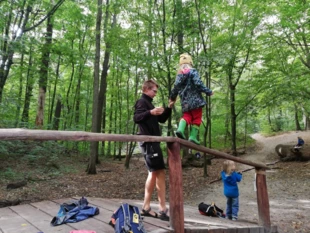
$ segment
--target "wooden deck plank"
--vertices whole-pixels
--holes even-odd
[[[211,217],[206,216],[202,215],[198,212],[198,206],[197,208],[190,206],[186,206],[185,209],[185,221],[188,222],[193,222],[196,224],[205,224],[209,226],[215,226],[229,228],[247,229],[252,228],[257,228],[265,229],[261,226],[258,226],[258,223],[256,223],[241,219],[238,219],[238,221],[233,221],[221,218]]]
[[[77,197],[69,199],[61,199],[50,201],[45,201],[23,205],[8,207],[0,209],[0,233],[35,233],[39,232],[50,233],[68,233],[72,230],[92,230],[98,233],[114,233],[114,229],[108,224],[112,214],[122,203],[128,203],[137,206],[140,210],[144,201],[138,200],[131,200],[109,199],[87,197],[90,206],[96,206],[100,209],[100,214],[77,223],[64,224],[54,227],[50,225],[52,218],[57,215],[61,204],[74,200],[80,200]],[[202,233],[206,232],[211,233],[265,233],[265,229],[256,223],[243,220],[233,221],[225,219],[204,216],[199,213],[197,207],[189,206],[184,206],[185,219],[184,220],[184,228],[186,233]],[[145,228],[148,233],[172,233],[173,231],[170,227],[168,222],[145,216],[144,221]],[[158,203],[152,202],[151,206],[154,211],[158,211]],[[271,232],[277,232],[276,226]]]
[[[92,230],[98,232],[114,233],[113,229],[109,224],[108,226],[108,222],[105,222],[95,216],[79,222],[63,224],[58,226],[51,226],[52,230],[54,230],[64,225],[66,225],[72,227],[73,229],[80,230],[84,229],[85,230]],[[42,210],[43,210],[51,216],[49,221],[51,221],[54,216],[56,216],[62,203],[71,201],[73,199],[61,199],[61,201],[47,201],[35,203],[33,205]],[[102,212],[101,214],[97,215],[98,216],[103,216]]]
[[[109,199],[97,198],[93,198],[89,197],[87,199],[91,205],[97,206],[101,209],[110,211],[109,214],[109,221],[113,212],[119,208],[122,203],[128,203],[137,206],[140,210],[142,206],[142,201],[127,200]],[[172,230],[169,226],[169,222],[166,222],[159,219],[151,218],[147,218],[145,217],[143,221],[146,230],[151,233],[152,232],[172,232]]]
[[[10,208],[12,209],[16,212],[23,218],[27,221],[31,223],[34,227],[38,229],[36,232],[52,233],[56,232],[63,233],[67,233],[74,229],[67,225],[62,225],[58,228],[56,229],[52,229],[54,228],[50,226],[50,223],[52,219],[52,217],[45,212],[42,211],[34,206],[27,204],[28,205],[24,205],[14,206]],[[14,232],[18,232],[18,230]]]
[[[35,232],[39,232],[39,229],[35,228],[31,223],[27,221],[23,218],[17,213],[12,210],[8,207],[4,208],[1,208],[0,215],[0,232],[3,233],[24,233]]]
[[[111,218],[113,212],[117,209],[118,209],[121,204],[121,203],[125,203],[124,201],[120,201],[111,199],[95,198],[87,197],[90,206],[96,206],[100,209],[100,214],[93,217],[108,224]],[[163,224],[161,220],[157,219],[153,219],[160,222],[157,223],[145,221],[145,217],[144,220],[144,225],[147,232],[152,233],[167,233],[172,232],[170,228],[166,228],[158,225],[159,224]],[[61,204],[65,202],[68,202],[68,199],[59,199],[54,201],[55,202],[59,204]],[[127,202],[130,204],[136,205],[137,204],[129,201]],[[79,198],[74,198],[70,200],[79,200]],[[109,225],[108,225],[110,229],[108,230],[114,229]]]
[[[89,198],[88,200],[92,203],[99,206],[103,208],[113,209],[113,211],[112,212],[116,210],[122,203],[128,203],[136,206],[141,210],[143,201],[132,200],[128,200],[110,199],[105,199]],[[144,222],[151,223],[151,224],[155,223],[159,226],[168,230],[172,228],[169,227],[169,222],[158,219],[146,217],[144,218]]]

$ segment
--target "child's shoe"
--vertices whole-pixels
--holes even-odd
[[[236,217],[232,217],[232,221],[237,221],[237,218]]]
[[[200,145],[200,143],[197,139],[199,132],[199,126],[195,125],[191,125],[190,134],[189,141],[195,143],[195,144]]]
[[[179,123],[179,125],[177,131],[175,132],[177,137],[183,139],[185,139],[185,135],[184,132],[187,125],[187,122],[183,119],[181,119]]]

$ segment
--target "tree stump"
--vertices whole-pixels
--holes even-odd
[[[299,149],[295,149],[294,146],[295,145],[289,145],[279,144],[275,147],[275,151],[282,161],[309,161],[310,159],[310,146],[306,145]]]

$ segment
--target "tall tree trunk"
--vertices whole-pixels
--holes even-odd
[[[98,115],[97,110],[98,106],[99,88],[99,78],[100,50],[101,29],[102,15],[102,0],[98,0],[97,3],[97,9],[96,30],[96,49],[95,53],[94,70],[93,92],[93,97],[92,118],[92,132],[97,132],[98,126]],[[89,174],[96,174],[96,159],[98,156],[98,142],[91,142],[90,145],[90,157],[88,165],[87,172]]]
[[[53,126],[53,130],[58,130],[59,128],[60,119],[61,115],[61,109],[62,107],[61,98],[60,95],[57,99],[55,111],[54,115]]]
[[[86,93],[87,91],[86,98],[86,104],[85,102],[86,108],[85,112],[84,127],[84,131],[89,131],[88,122],[88,117],[90,109],[91,95],[91,86],[92,86],[90,82],[86,82]],[[87,144],[89,144],[88,142]]]
[[[235,86],[231,84],[230,87],[230,100],[231,118],[231,146],[232,154],[235,156],[237,156],[237,147],[236,143],[237,137],[236,139],[237,133],[237,117],[235,109]]]
[[[59,54],[56,68],[56,74],[53,92],[52,97],[50,110],[49,112],[48,125],[51,125],[52,121],[53,112],[54,108],[55,99],[56,99],[57,86],[59,78],[59,73],[61,57]],[[56,113],[56,110],[55,111]]]
[[[19,84],[19,90],[18,95],[17,106],[15,120],[15,128],[17,128],[19,123],[20,116],[21,104],[22,104],[21,102],[23,86],[23,75],[24,65],[23,67],[24,59],[24,53],[23,51],[21,58],[21,62],[20,62],[21,64],[20,69],[23,71],[20,73]]]
[[[110,15],[109,12],[109,0],[107,0],[106,3],[106,8],[104,25],[105,35],[105,39],[106,49],[104,55],[104,60],[102,66],[101,79],[99,95],[98,106],[98,113],[97,111],[98,117],[98,132],[102,132],[105,133],[106,123],[106,101],[107,83],[107,79],[108,75],[109,65],[111,50],[111,40],[110,42],[107,35],[108,33],[108,24]],[[112,31],[116,24],[116,14],[113,15],[113,20],[111,28]],[[105,148],[105,144],[103,141],[102,143],[102,154],[104,155]],[[98,154],[95,162],[99,163]]]
[[[47,28],[45,38],[45,43],[43,47],[42,56],[42,62],[41,67],[39,73],[40,77],[39,78],[39,87],[38,104],[37,113],[36,117],[35,124],[38,128],[43,128],[44,122],[44,110],[45,104],[46,90],[48,78],[48,70],[50,58],[50,47],[52,43],[53,29],[52,19],[49,17],[47,20]]]
[[[130,101],[130,94],[132,91],[132,89],[130,89],[130,82],[132,77],[131,77],[130,73],[130,69],[128,66],[127,71],[127,82],[126,95],[126,99],[127,113],[128,113],[127,117],[127,121],[131,121],[133,112],[132,109],[132,105]],[[130,160],[133,154],[134,150],[136,146],[136,142],[130,142],[128,143],[127,144],[126,157],[125,162],[124,164],[125,168],[129,168],[129,166]],[[131,132],[129,132],[130,130],[129,128],[130,124],[126,124],[126,133],[129,134],[135,135],[136,133],[136,124],[133,124],[133,128]]]
[[[176,32],[177,36],[177,44],[179,53],[180,53],[184,52],[183,45],[184,37],[183,28],[184,22],[183,11],[182,0],[176,0],[175,5],[176,3],[175,11],[177,26]]]
[[[152,51],[153,43],[152,44],[153,35],[152,37],[153,29],[152,31],[153,26],[153,22],[152,5],[153,1],[152,0],[148,0],[148,15],[149,19],[148,22],[148,27],[147,31],[148,35],[148,43],[147,48],[148,46],[147,53],[147,77],[148,79],[152,79],[152,63],[151,59],[152,55]]]
[[[296,104],[294,104],[295,112],[295,123],[296,129],[297,131],[301,131],[301,127],[299,123],[298,114],[298,109]]]
[[[11,49],[11,44],[9,40],[10,36],[9,34],[11,25],[12,18],[12,14],[14,2],[15,1],[11,0],[10,8],[9,12],[7,12],[8,15],[5,28],[4,31],[3,40],[4,38],[0,51],[1,51],[0,68],[0,104],[2,101],[3,89],[5,85],[9,72],[10,68],[12,64],[13,54],[11,54],[13,51],[12,47]]]
[[[310,118],[309,114],[308,114],[304,116],[304,123],[305,121],[304,125],[305,125],[304,129],[306,130],[310,130]]]
[[[71,113],[73,106],[72,108],[73,103],[69,102],[71,101],[70,97],[72,92],[71,91],[74,80],[75,72],[75,64],[73,61],[71,64],[71,71],[70,80],[66,95],[65,99],[66,101],[66,109],[67,107],[66,117],[64,119],[64,130],[68,129],[67,128],[67,127],[71,128],[72,118],[72,113]],[[73,44],[74,42],[72,40],[72,50],[73,48]]]
[[[32,69],[32,47],[30,47],[29,52],[28,64],[26,82],[25,98],[24,103],[21,122],[22,123],[21,127],[25,127],[26,125],[24,124],[28,124],[29,119],[29,115],[30,101],[32,95],[33,85],[34,79]]]
[[[77,128],[79,124],[80,116],[79,118],[80,114],[80,110],[81,98],[81,80],[82,76],[80,75],[78,78],[78,82],[76,88],[76,93],[75,108],[75,112],[74,127]]]
[[[195,6],[198,17],[198,24],[201,41],[203,48],[204,56],[207,57],[207,52],[211,53],[211,38],[209,45],[207,45],[208,39],[209,38],[205,38],[205,28],[203,28],[201,17],[201,8],[197,0],[195,0]],[[211,147],[211,100],[212,99],[207,96],[206,95],[206,100],[207,104],[205,110],[206,117],[206,121],[203,141],[204,141],[203,145],[206,146],[208,141],[208,145],[210,149]],[[206,86],[211,89],[211,65],[208,59],[204,63],[205,74],[204,76],[206,80]],[[208,173],[207,165],[211,163],[210,156],[208,156],[205,152],[204,157],[204,177],[207,177],[207,171]],[[212,25],[212,23],[209,24]]]
[[[109,108],[110,106],[109,117],[108,115],[109,119],[108,121],[109,123],[108,129],[109,127],[108,133],[110,134],[112,133],[113,121],[113,102],[115,101],[110,101],[110,105]],[[107,155],[111,156],[112,152],[110,151],[112,151],[111,146],[112,148],[112,142],[114,145],[114,142],[109,141],[108,144],[107,151]],[[114,93],[111,93],[110,99],[114,100]],[[111,82],[111,85],[110,85],[113,90],[114,88],[114,82]],[[114,77],[111,78],[114,80]]]
[[[166,18],[166,9],[165,0],[163,0],[162,3],[162,24],[161,26],[162,30],[163,50],[163,54],[164,62],[167,70],[166,74],[167,72],[166,78],[167,76],[167,84],[169,95],[170,97],[172,87],[174,83],[171,76],[171,71],[170,64],[171,56],[167,51],[167,40],[166,29],[167,25]],[[169,117],[168,122],[168,129],[167,136],[169,136],[173,135],[172,119],[173,118]],[[180,41],[177,42],[183,43],[183,35]],[[183,34],[181,33],[180,33],[181,35]]]

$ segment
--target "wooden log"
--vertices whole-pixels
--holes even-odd
[[[230,155],[226,153],[211,149],[205,147],[200,145],[197,145],[193,143],[183,139],[177,138],[177,139],[182,145],[194,150],[209,154],[213,155],[220,158],[231,160],[235,162],[248,165],[254,167],[263,168],[267,170],[270,169],[269,167],[261,163],[254,162],[249,160],[247,160],[234,156]]]
[[[184,215],[183,196],[182,173],[181,159],[180,152],[180,145],[177,141],[173,143],[167,143],[168,152],[169,172],[169,190],[170,220],[170,224],[174,232],[180,232],[178,233],[184,232]]]
[[[46,130],[30,130],[22,129],[10,128],[8,129],[0,129],[0,140],[51,140],[74,141],[111,141],[118,142],[116,141],[127,142],[135,141],[138,142],[142,141],[155,142],[174,142],[176,138],[172,137],[151,136],[145,135],[133,135],[115,134],[111,134],[95,133],[80,131],[68,131]]]
[[[19,129],[14,128],[10,129],[0,129],[0,140],[51,140],[74,141],[111,141],[130,142],[132,141],[139,142],[143,141],[148,142],[177,142],[182,145],[194,150],[213,155],[220,158],[227,159],[254,167],[260,168],[269,169],[268,167],[261,163],[257,163],[230,155],[226,153],[210,149],[179,138],[173,137],[150,136],[144,135],[133,135],[113,134],[93,133],[81,131],[66,131],[44,130],[33,130]]]
[[[267,190],[266,175],[266,171],[263,169],[257,169],[256,167],[256,182],[257,198],[258,210],[259,220],[259,224],[263,226],[269,233],[269,231],[271,227],[270,212],[269,199]]]
[[[14,183],[10,183],[7,185],[7,189],[15,189],[20,188],[27,185],[27,181],[23,180],[23,181],[16,182]]]
[[[275,147],[275,151],[277,154],[281,159],[281,161],[309,161],[310,159],[310,146],[306,145],[305,145],[301,148],[294,148],[294,145],[289,145],[279,144]]]
[[[18,199],[12,201],[8,200],[0,200],[0,208],[1,208],[9,206],[13,206],[18,205],[22,202]]]

